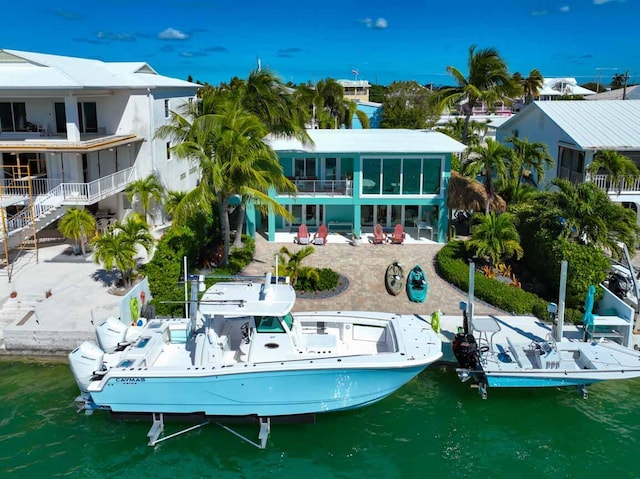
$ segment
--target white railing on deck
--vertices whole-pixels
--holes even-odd
[[[352,195],[352,180],[300,180],[293,180],[300,194],[323,195]]]
[[[45,193],[34,195],[33,207],[34,211],[34,219],[36,220],[48,211],[59,207],[63,204],[92,204],[123,190],[132,181],[134,173],[134,166],[88,183],[61,183],[57,180],[48,180],[52,188]],[[7,231],[11,232],[29,226],[31,222],[31,214],[28,207],[7,219]],[[21,189],[10,188],[5,196],[19,195],[28,197],[28,184],[26,193],[19,193]],[[35,179],[31,181],[41,181],[37,188],[42,188],[46,180],[42,179]]]
[[[609,175],[595,175],[592,180],[599,188],[605,191],[618,193],[619,188],[618,182],[614,182]],[[640,191],[640,178],[636,178],[634,181],[621,180],[622,186],[620,189],[621,192],[632,192]]]

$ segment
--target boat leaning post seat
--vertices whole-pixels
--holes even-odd
[[[493,339],[496,333],[498,333],[501,329],[500,325],[494,318],[488,317],[477,317],[472,319],[472,330],[478,332],[478,343],[479,349],[486,347],[490,353],[493,351]]]

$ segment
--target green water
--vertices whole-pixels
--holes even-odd
[[[237,478],[379,478],[446,477],[571,478],[640,478],[640,464],[636,455],[640,453],[640,380],[624,381],[590,386],[588,400],[583,400],[574,389],[489,390],[489,399],[484,401],[466,384],[459,383],[453,370],[435,365],[389,398],[373,406],[356,411],[318,416],[316,424],[273,425],[267,450],[260,451],[213,424],[150,448],[146,444],[149,422],[114,421],[102,411],[89,416],[76,413],[73,401],[78,392],[67,366],[56,364],[0,363],[0,477],[23,478],[67,477],[72,478]],[[257,426],[241,425],[236,428],[254,440],[257,436]],[[178,431],[179,424],[167,423],[167,433]]]

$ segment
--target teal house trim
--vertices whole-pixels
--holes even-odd
[[[284,173],[298,188],[298,195],[281,194],[272,190],[269,194],[289,210],[294,220],[270,213],[263,219],[262,229],[266,228],[269,241],[274,241],[277,231],[297,231],[297,227],[304,222],[311,230],[325,223],[331,231],[354,232],[359,235],[365,231],[369,233],[377,222],[388,229],[399,223],[408,228],[415,228],[417,224],[427,222],[433,230],[431,240],[446,242],[448,212],[446,206],[446,192],[451,166],[451,155],[464,151],[464,145],[439,132],[424,130],[361,129],[357,130],[308,130],[313,143],[303,144],[297,140],[270,138],[266,139],[278,155]],[[254,228],[260,222],[255,217],[250,220]]]

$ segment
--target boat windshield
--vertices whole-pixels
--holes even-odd
[[[280,321],[280,318],[276,316],[255,316],[256,326],[256,331],[259,333],[286,333]],[[291,313],[289,313],[281,318],[287,325],[290,331],[291,330],[293,321],[293,317]]]

